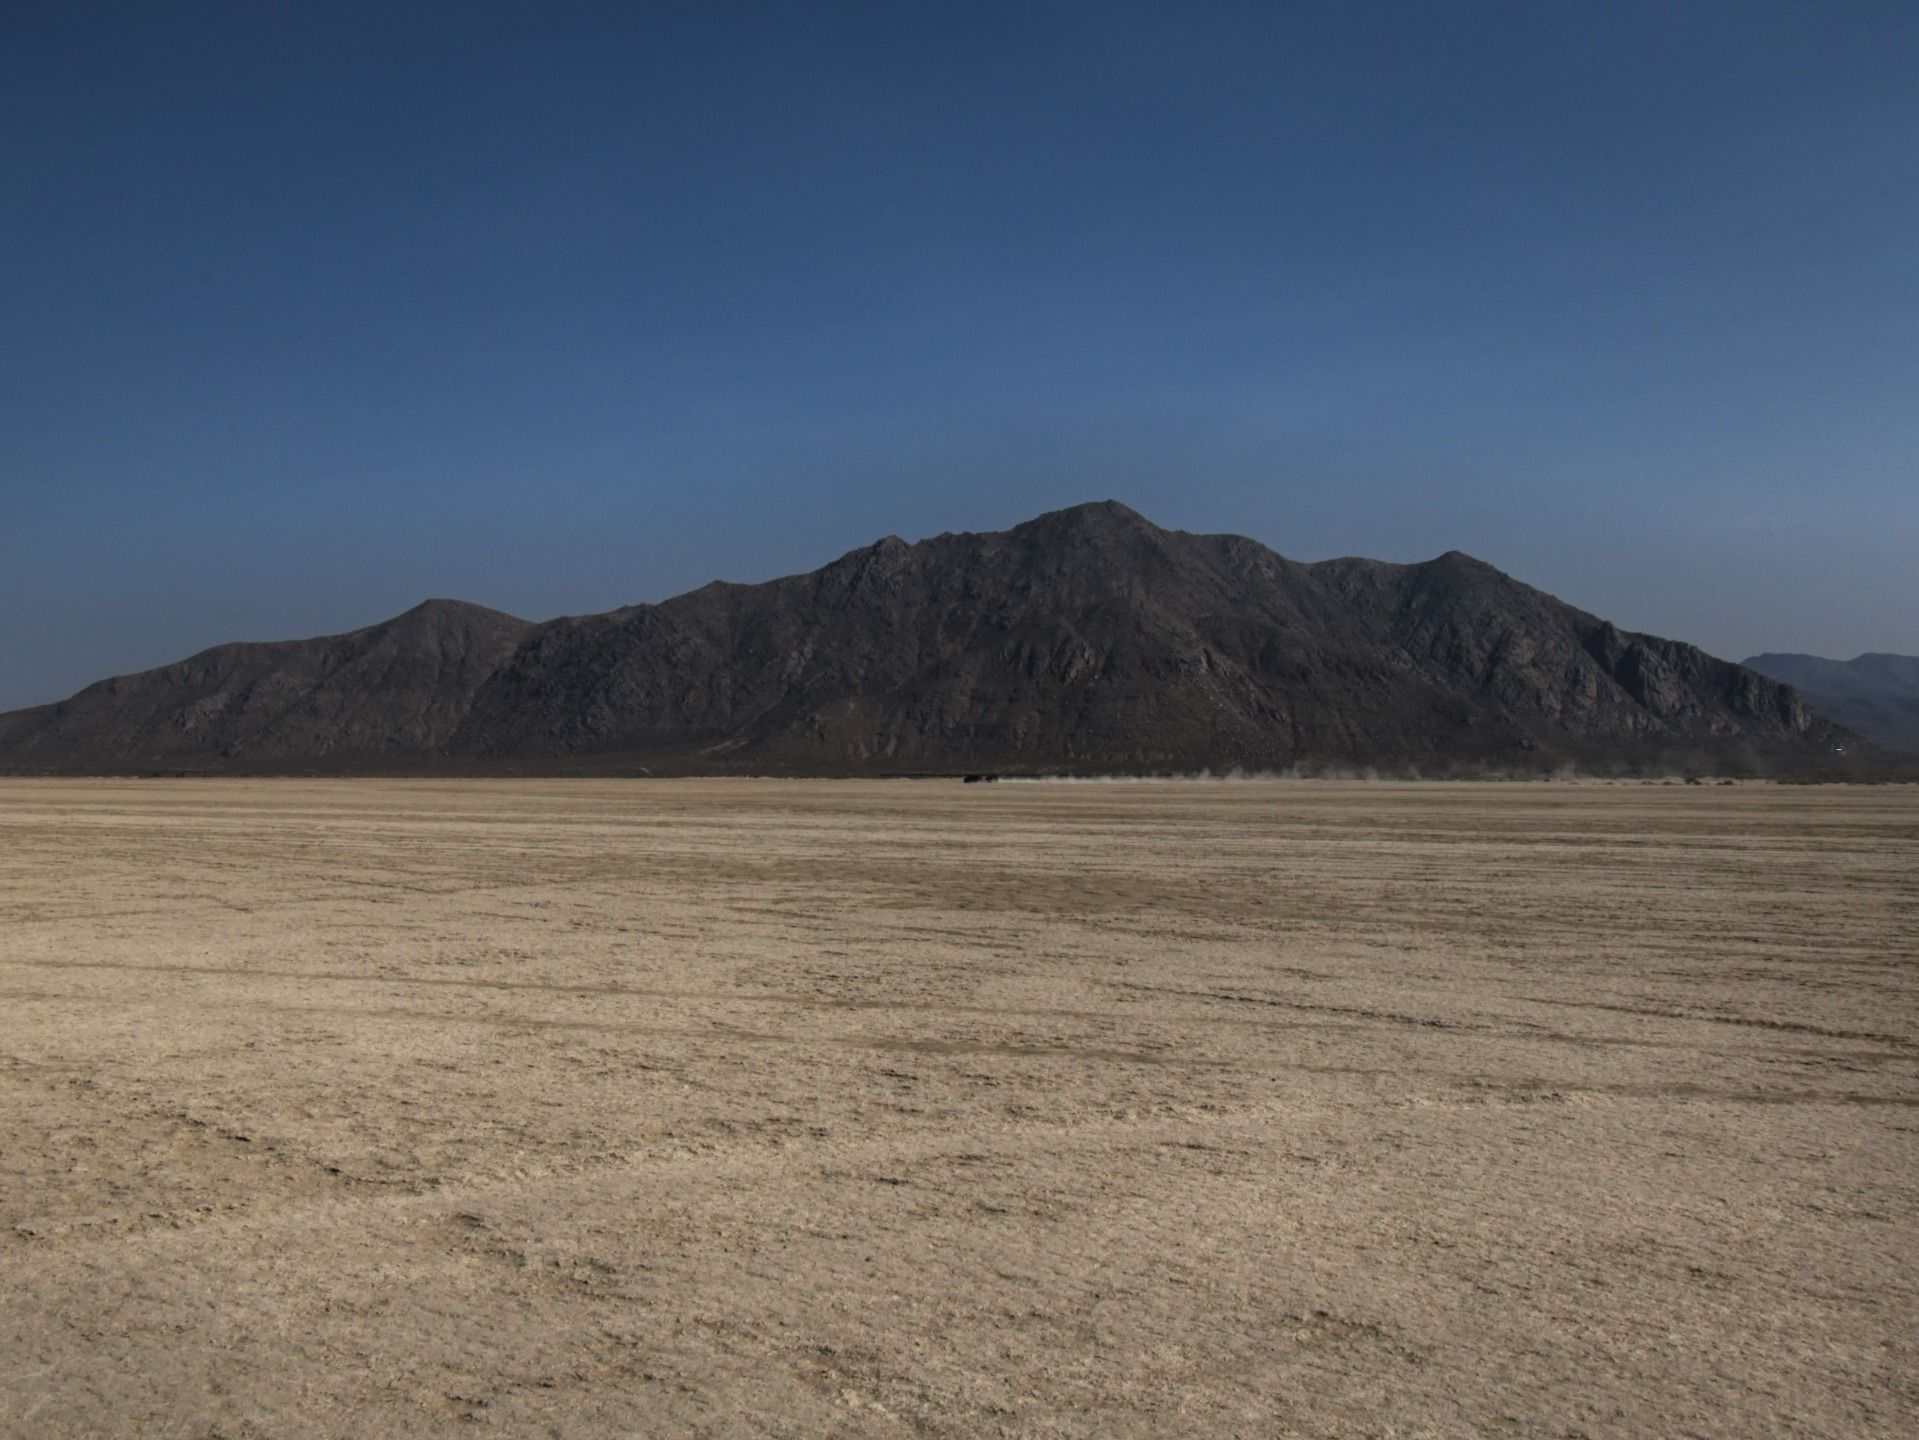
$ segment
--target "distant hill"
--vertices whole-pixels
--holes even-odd
[[[21,766],[118,771],[174,766],[202,770],[293,764],[305,768],[375,767],[441,753],[461,725],[480,686],[505,663],[534,625],[494,611],[454,601],[432,600],[380,624],[341,635],[311,640],[223,645],[160,669],[98,682],[60,704],[0,714],[0,763]]]
[[[891,536],[810,573],[754,585],[717,583],[661,603],[534,624],[473,606],[437,600],[369,629],[317,640],[224,646],[158,670],[101,682],[58,704],[0,715],[0,765],[16,771],[351,771],[419,768],[819,774],[990,771],[1150,772],[1356,765],[1436,773],[1549,770],[1567,764],[1611,770],[1686,768],[1846,773],[1869,762],[1869,747],[1808,709],[1793,688],[1675,641],[1628,633],[1457,552],[1409,566],[1355,558],[1298,564],[1247,538],[1166,531],[1109,501],[1050,513],[1003,533],[941,535],[912,545]]]
[[[1865,653],[1848,662],[1790,653],[1756,655],[1743,662],[1748,667],[1799,688],[1821,713],[1889,749],[1919,754],[1919,657],[1885,653]]]

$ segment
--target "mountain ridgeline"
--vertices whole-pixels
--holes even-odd
[[[1745,666],[1797,688],[1818,711],[1887,749],[1919,756],[1919,656],[1868,652],[1846,662],[1801,654],[1761,654],[1744,660]]]
[[[535,624],[472,605],[436,600],[366,630],[306,641],[221,646],[165,668],[100,682],[57,704],[0,715],[0,768],[54,773],[431,771],[834,774],[937,773],[1131,773],[1357,767],[1426,774],[1544,772],[1569,765],[1613,773],[1675,769],[1839,775],[1870,763],[1871,749],[1812,712],[1793,688],[1680,643],[1621,631],[1458,552],[1410,566],[1350,558],[1302,565],[1244,537],[1168,532],[1110,501],[1051,513],[1005,532],[881,540],[813,572],[753,585],[716,583],[664,602]]]

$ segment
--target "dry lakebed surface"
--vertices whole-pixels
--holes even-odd
[[[544,1436],[1913,1436],[1919,1415],[1919,788],[1554,784],[0,780],[0,1436]]]

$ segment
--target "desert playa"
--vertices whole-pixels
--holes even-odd
[[[1901,1436],[1919,1427],[1919,789],[1601,784],[295,781],[0,781],[0,1432],[8,1436],[759,1435]]]

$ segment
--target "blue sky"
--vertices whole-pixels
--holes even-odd
[[[17,4],[0,4],[0,707],[36,702],[224,640],[334,632],[449,594],[543,619],[808,568],[881,535],[999,527],[1076,500],[1119,497],[1169,527],[1246,532],[1301,560],[1356,553],[1410,561],[1459,547],[1624,625],[1690,639],[1714,651],[1919,649],[1919,7],[1901,3],[1048,5]]]

